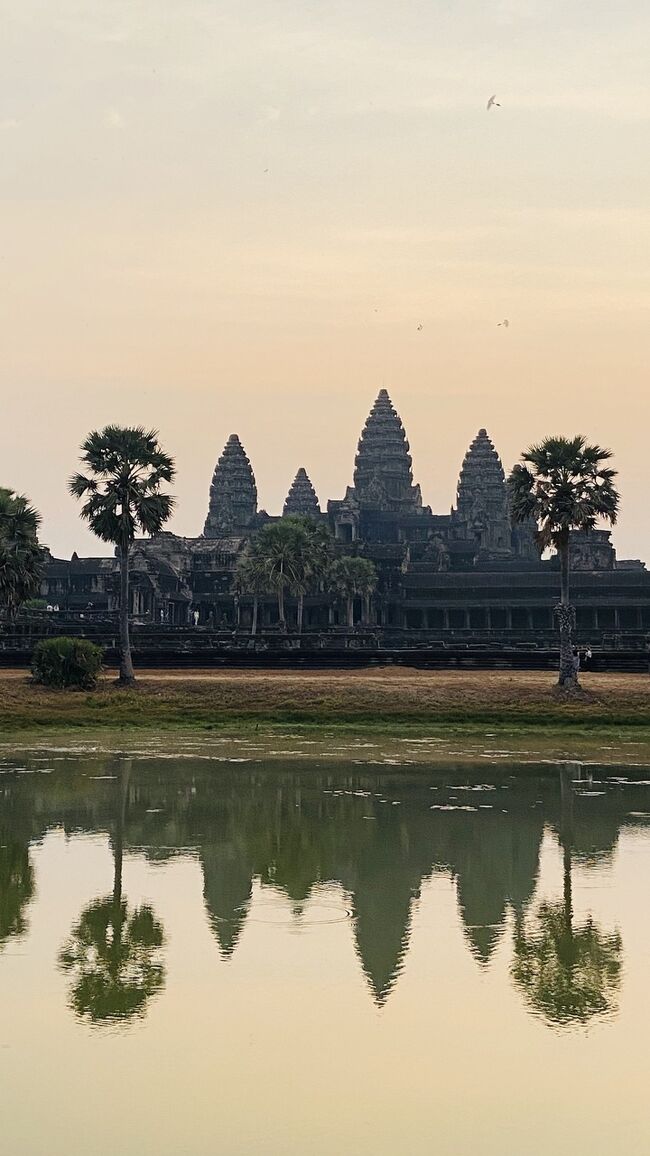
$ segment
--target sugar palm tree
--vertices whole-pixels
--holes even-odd
[[[615,1008],[620,983],[622,943],[619,932],[604,932],[589,915],[581,925],[575,926],[572,885],[573,799],[572,769],[570,764],[561,770],[561,795],[562,813],[560,839],[563,855],[563,900],[558,903],[543,902],[539,907],[533,927],[519,919],[516,924],[512,978],[531,1007],[551,1024],[586,1023],[594,1017],[610,1014]]]
[[[556,436],[532,446],[523,454],[521,463],[514,466],[508,481],[511,513],[514,522],[533,520],[537,526],[537,540],[542,550],[552,546],[556,549],[560,563],[560,603],[556,608],[560,637],[560,660],[559,685],[565,687],[577,685],[577,673],[574,667],[571,635],[575,612],[570,604],[570,535],[573,530],[591,531],[600,519],[614,524],[618,514],[619,496],[614,483],[617,472],[606,464],[612,457],[612,452],[597,445],[588,445],[584,437],[565,438]]]
[[[22,935],[26,929],[25,909],[34,895],[34,874],[29,852],[29,844],[16,838],[10,830],[7,834],[4,829],[0,833],[3,841],[0,845],[0,952],[8,939]]]
[[[0,488],[0,603],[4,605],[9,619],[13,619],[21,605],[38,594],[43,571],[44,552],[38,541],[38,531],[41,517],[26,497],[19,495],[7,488]]]
[[[346,602],[346,619],[348,627],[352,628],[354,624],[354,598],[361,595],[364,599],[364,617],[366,617],[368,601],[377,584],[377,574],[373,563],[365,558],[349,556],[343,556],[334,560],[329,570],[328,581],[330,588]]]
[[[162,483],[172,483],[175,476],[174,460],[161,449],[156,430],[147,432],[141,427],[106,426],[101,432],[93,431],[82,444],[81,462],[89,469],[87,473],[76,473],[69,481],[70,492],[79,499],[85,499],[81,514],[99,538],[116,546],[120,565],[120,660],[119,684],[130,685],[135,681],[131,654],[129,628],[129,551],[138,530],[146,534],[156,534],[169,518],[174,506],[174,498],[160,490]]]
[[[249,547],[239,557],[236,565],[234,583],[236,593],[252,596],[253,602],[251,628],[251,637],[257,634],[259,601],[260,595],[268,593],[270,588],[267,572],[262,558],[257,552]]]
[[[151,907],[146,904],[131,910],[123,896],[122,877],[125,819],[130,773],[130,760],[122,760],[119,782],[119,797],[114,839],[114,878],[112,895],[92,901],[82,912],[59,956],[60,967],[72,976],[71,1005],[78,1017],[96,1025],[124,1022],[143,1015],[152,996],[161,990],[166,977],[162,956],[164,932]]]
[[[358,591],[363,600],[363,621],[364,625],[368,625],[370,618],[370,613],[371,597],[377,587],[378,578],[376,569],[374,565],[370,560],[364,559],[357,559],[364,563],[364,567],[358,574]]]
[[[281,630],[286,630],[285,594],[301,583],[305,542],[304,530],[291,519],[286,519],[265,525],[251,542],[250,549],[252,556],[264,575],[268,589],[276,592],[278,603],[278,617]]]
[[[291,592],[297,599],[297,623],[298,633],[302,631],[305,595],[318,590],[323,584],[332,559],[333,539],[330,530],[324,522],[303,516],[290,516],[282,520],[296,526],[301,534],[294,573],[294,580],[291,587]]]

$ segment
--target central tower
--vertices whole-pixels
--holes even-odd
[[[358,444],[354,472],[354,495],[360,506],[373,506],[383,511],[412,513],[422,508],[421,487],[413,484],[412,463],[409,444],[400,418],[393,406],[386,389],[381,389],[367,419]]]

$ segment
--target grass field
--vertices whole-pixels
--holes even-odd
[[[528,731],[558,728],[584,734],[606,730],[634,729],[635,736],[650,739],[650,679],[647,675],[583,674],[583,694],[566,699],[558,695],[551,672],[482,671],[424,671],[412,669],[376,668],[370,671],[145,671],[139,676],[136,689],[120,691],[107,676],[94,692],[51,691],[31,684],[24,670],[0,672],[0,726],[4,732],[47,727],[61,729],[86,727],[186,728],[233,731],[287,727],[322,727],[385,733],[401,729],[467,728],[502,725]]]

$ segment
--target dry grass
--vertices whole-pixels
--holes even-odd
[[[597,727],[650,727],[650,680],[647,675],[583,674],[584,695],[567,699],[557,694],[551,672],[475,671],[424,671],[412,669],[376,668],[369,670],[340,671],[180,670],[143,672],[134,691],[119,691],[108,676],[93,693],[52,691],[30,684],[24,671],[0,671],[0,724],[5,730],[32,727],[127,726],[223,728],[248,727],[253,724],[350,726],[372,730],[386,730],[398,724],[429,727],[450,723],[467,726],[505,723],[531,729],[553,726],[583,729]]]

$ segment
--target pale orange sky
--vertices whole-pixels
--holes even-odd
[[[549,433],[582,433],[615,449],[623,501],[615,539],[620,557],[650,557],[647,367],[650,350],[650,88],[647,71],[650,10],[641,0],[579,0],[328,0],[111,0],[0,0],[0,289],[1,483],[28,493],[44,515],[43,538],[58,555],[107,552],[83,527],[65,485],[85,433],[108,422],[153,424],[178,463],[178,510],[169,528],[186,535],[202,530],[213,466],[230,432],[238,431],[256,472],[261,507],[278,513],[298,465],[306,466],[323,504],[350,484],[357,436],[379,388],[386,385],[405,423],[424,500],[437,512],[449,511],[464,451],[480,426],[486,425],[508,469],[525,445]],[[492,91],[503,105],[485,112]]]

